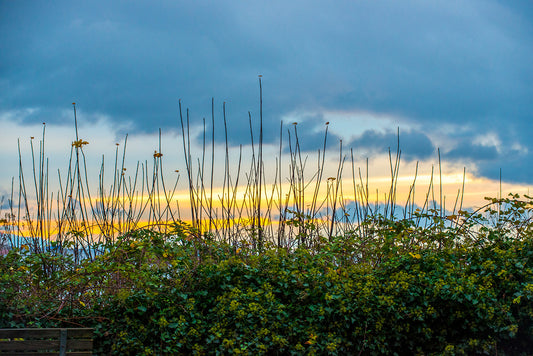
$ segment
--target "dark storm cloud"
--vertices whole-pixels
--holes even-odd
[[[412,130],[414,131],[400,132],[399,139],[399,147],[401,151],[401,157],[407,160],[421,160],[426,159],[435,153],[435,149],[431,141],[426,135],[421,132]],[[384,132],[379,132],[375,130],[367,130],[350,142],[349,146],[355,149],[365,149],[373,153],[381,153],[388,152],[389,148],[394,153],[398,146],[398,133],[390,131]]]
[[[460,159],[468,163],[475,163],[477,167],[477,173],[482,176],[497,180],[500,178],[500,167],[502,171],[502,176],[507,182],[520,183],[532,181],[533,169],[531,153],[531,143],[515,140],[520,136],[512,131],[516,126],[511,124],[511,127],[505,127],[507,130],[503,131],[504,127],[495,127],[496,132],[503,132],[499,137],[503,143],[497,146],[497,142],[483,145],[478,143],[473,143],[469,137],[461,137],[460,141],[450,150],[442,154],[442,158],[451,160]]]
[[[533,156],[533,144],[529,138],[533,116],[533,45],[532,6],[530,2],[471,1],[467,2],[431,1],[334,2],[306,1],[235,2],[137,1],[46,2],[0,0],[0,111],[39,108],[36,114],[27,116],[26,122],[38,121],[55,122],[66,120],[60,113],[75,100],[86,113],[106,115],[117,123],[133,122],[131,130],[152,132],[158,128],[178,131],[177,101],[181,98],[184,107],[189,107],[191,124],[200,126],[204,117],[210,126],[211,96],[216,98],[215,130],[219,139],[222,125],[221,103],[227,100],[227,119],[231,143],[240,143],[242,137],[249,138],[248,111],[256,124],[259,117],[259,91],[257,75],[263,74],[263,118],[266,142],[277,142],[281,118],[294,111],[319,112],[326,110],[360,110],[398,116],[437,130],[439,124],[469,125],[471,136],[488,126],[498,126],[503,146],[519,143],[529,151],[523,158],[531,163]],[[402,151],[413,158],[427,157],[431,144],[421,132],[409,147],[409,140],[403,140]],[[324,124],[317,121],[314,127],[302,128],[306,135],[319,135]],[[507,163],[506,158],[499,154],[490,161],[496,165]],[[508,169],[518,177],[523,171],[518,164]],[[357,143],[375,147],[375,143],[367,141]],[[533,174],[528,174],[525,181],[531,182]]]
[[[488,162],[481,162],[478,166],[478,173],[482,176],[497,180],[500,178],[500,167],[501,169],[501,179],[506,182],[521,183],[526,182],[531,183],[533,174],[533,166],[531,158],[531,155],[528,156],[514,152],[514,154],[505,155],[499,160]]]
[[[468,142],[463,142],[455,147],[455,148],[446,153],[443,157],[452,159],[461,158],[471,160],[476,162],[489,160],[493,160],[498,157],[498,152],[496,146],[485,146]]]

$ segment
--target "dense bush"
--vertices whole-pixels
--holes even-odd
[[[36,327],[81,326],[96,328],[96,354],[359,354],[368,355],[391,354],[471,354],[516,355],[533,353],[533,233],[530,219],[516,219],[512,212],[498,211],[498,222],[493,226],[478,224],[481,217],[464,213],[467,222],[443,229],[443,219],[420,229],[407,221],[373,220],[372,227],[376,233],[372,238],[349,234],[310,246],[291,249],[264,246],[260,249],[246,243],[233,245],[196,237],[177,228],[174,234],[162,234],[147,229],[127,234],[112,244],[96,246],[101,252],[94,258],[75,263],[68,253],[32,253],[26,248],[14,249],[0,259],[0,327]],[[474,220],[468,234],[463,229]],[[511,205],[511,210],[515,212],[521,207]]]

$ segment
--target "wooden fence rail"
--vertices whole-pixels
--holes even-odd
[[[13,355],[28,355],[35,356],[39,355],[82,356],[88,356],[92,355],[93,343],[93,335],[94,329],[90,328],[20,328],[16,329],[0,329],[0,356]]]

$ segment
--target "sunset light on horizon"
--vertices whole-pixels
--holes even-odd
[[[38,182],[33,170],[44,146],[41,168],[46,168],[46,194],[58,197],[67,176],[72,157],[83,160],[82,178],[91,190],[103,189],[108,195],[124,175],[123,188],[156,170],[166,190],[174,189],[170,204],[179,206],[181,220],[191,220],[191,186],[199,184],[203,204],[211,199],[210,208],[222,209],[225,198],[245,207],[247,198],[255,201],[262,210],[285,195],[302,195],[300,204],[328,202],[328,184],[343,192],[339,202],[350,208],[359,193],[353,191],[368,187],[368,203],[380,205],[391,199],[390,188],[394,184],[394,199],[400,208],[415,194],[412,204],[443,200],[443,210],[451,214],[458,204],[473,210],[487,203],[485,197],[504,198],[510,193],[529,194],[533,183],[533,144],[531,139],[533,110],[533,70],[529,62],[533,55],[533,7],[527,2],[472,1],[467,3],[433,2],[337,2],[333,5],[320,2],[223,3],[163,1],[156,5],[143,1],[74,3],[60,0],[46,5],[37,1],[0,1],[0,34],[2,53],[0,61],[0,97],[1,155],[0,189],[2,215],[14,208],[20,188],[19,149],[22,171],[28,184]],[[130,202],[147,200],[150,196],[139,186],[128,193]],[[28,206],[37,201],[38,188],[26,188]],[[300,175],[305,189],[295,193],[295,172]],[[398,141],[401,154],[398,168],[394,166]],[[328,177],[340,178],[342,185],[329,181]],[[292,160],[299,160],[302,167],[295,169]],[[83,198],[96,204],[98,196]],[[76,103],[76,129],[72,104]],[[323,179],[315,192],[317,176]],[[257,165],[260,152],[263,166]]]

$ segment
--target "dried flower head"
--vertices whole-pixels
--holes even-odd
[[[73,142],[72,145],[74,147],[80,148],[84,145],[90,144],[88,143],[90,142],[80,139],[78,140]]]

